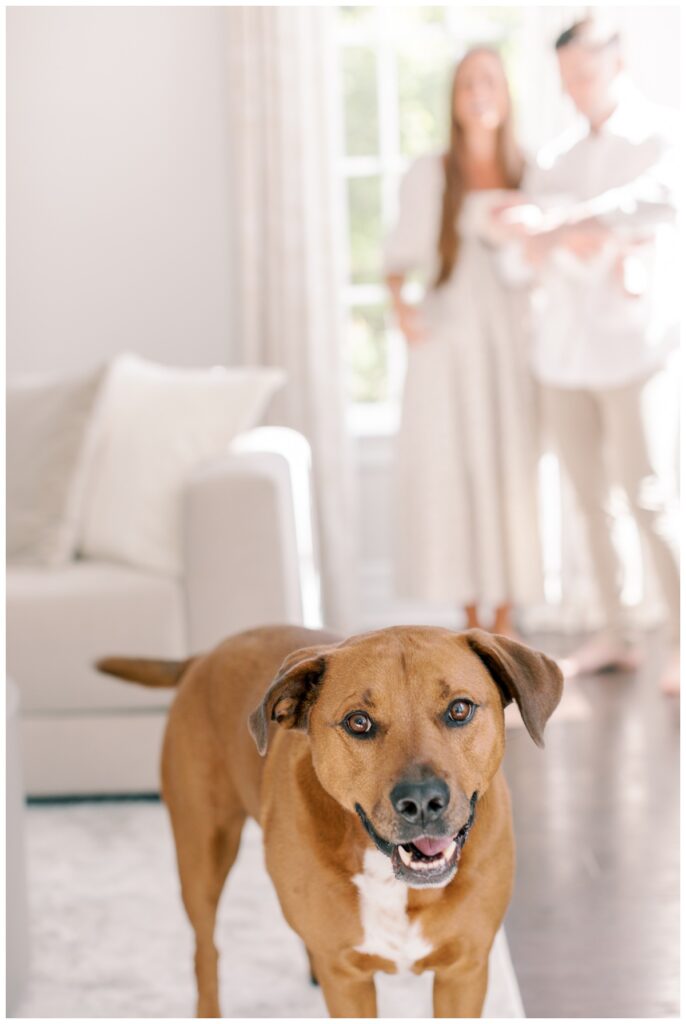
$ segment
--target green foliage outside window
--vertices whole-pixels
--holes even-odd
[[[352,282],[357,283],[379,282],[382,235],[380,177],[349,178],[348,185],[349,235],[350,241],[350,274]]]
[[[379,127],[378,122],[378,103],[376,57],[372,47],[351,46],[344,48],[342,63],[345,131],[345,151],[348,156],[354,156],[374,154],[378,152]]]
[[[415,46],[410,38],[403,38],[397,48],[397,70],[400,138],[400,149],[404,156],[415,157],[432,150],[441,149],[446,144],[448,132],[449,104],[449,85],[453,64],[454,51],[451,40],[443,33],[431,33],[421,47]]]
[[[349,313],[348,334],[348,394],[352,401],[360,403],[381,402],[388,400],[388,336],[386,320],[386,309],[382,306],[352,307]]]

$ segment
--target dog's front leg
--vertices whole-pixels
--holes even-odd
[[[488,951],[481,955],[475,955],[464,958],[449,967],[436,969],[433,990],[433,999],[434,1017],[477,1018],[481,1016],[486,994],[488,978]]]
[[[337,961],[332,962],[314,955],[312,959],[315,974],[321,987],[330,1017],[377,1017],[376,992],[373,973],[363,971],[356,967]]]

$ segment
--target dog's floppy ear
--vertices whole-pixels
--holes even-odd
[[[515,699],[527,730],[537,745],[543,747],[543,731],[546,723],[557,706],[562,695],[563,675],[557,664],[545,655],[506,637],[492,634],[479,629],[470,629],[462,635],[471,649],[482,661],[501,690],[506,705]]]
[[[311,708],[315,701],[326,670],[326,654],[332,647],[324,645],[296,650],[286,658],[260,704],[249,717],[249,729],[261,756],[267,752],[270,722],[275,721],[284,728],[306,730]]]

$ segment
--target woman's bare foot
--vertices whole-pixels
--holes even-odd
[[[680,650],[677,648],[671,652],[660,680],[660,688],[663,694],[672,697],[680,697]]]
[[[496,628],[495,623],[489,632],[502,636],[519,643],[527,644],[526,640],[513,624],[511,624],[505,628]]]
[[[464,605],[464,609],[466,620],[466,629],[481,628],[479,617],[478,608],[477,604]]]
[[[512,606],[508,604],[496,608],[494,621],[490,631],[495,634],[501,635],[518,642],[523,642],[523,638],[514,624],[512,617]]]

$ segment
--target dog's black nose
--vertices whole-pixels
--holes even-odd
[[[402,781],[396,784],[390,794],[391,803],[399,815],[408,822],[414,824],[422,824],[438,820],[449,803],[450,793],[447,784],[436,776],[421,781]]]

